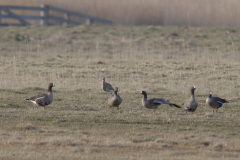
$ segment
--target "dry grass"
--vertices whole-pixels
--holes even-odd
[[[143,26],[136,27],[116,26],[88,27],[90,26],[73,27],[67,26],[63,27],[58,26],[54,27],[25,27],[19,28],[13,27],[1,28],[0,33],[0,74],[0,96],[1,100],[0,111],[0,142],[1,146],[0,159],[115,159],[239,159],[240,155],[239,126],[240,111],[238,107],[239,95],[239,48],[238,43],[240,30],[236,28],[190,28]],[[189,89],[193,84],[197,87],[196,96],[199,103],[199,107],[194,115],[185,116],[183,110],[164,106],[158,108],[156,114],[152,116],[152,111],[142,107],[140,91],[145,89],[149,94],[149,98],[162,97],[180,105],[190,96]],[[119,95],[124,99],[119,112],[115,109],[110,110],[106,102],[106,94],[100,88],[100,79],[105,75],[106,81],[120,88]],[[45,109],[39,109],[24,100],[25,98],[35,94],[46,92],[46,88],[49,82],[54,82],[56,86],[54,90],[54,102]],[[213,94],[227,99],[230,103],[220,109],[218,113],[212,113],[212,109],[205,105],[205,100],[210,89],[213,90]]]
[[[147,0],[149,1],[141,0],[120,0],[122,1],[114,0],[67,0],[69,1],[61,0],[20,0],[22,1],[14,0],[2,0],[0,4],[7,5],[16,5],[39,6],[42,4],[46,4],[79,12],[86,14],[103,18],[110,20],[116,24],[140,25],[144,24],[159,25],[198,26],[216,26],[233,27],[240,26],[240,22],[235,18],[240,16],[239,8],[240,2],[237,0],[225,1],[227,0],[210,0],[206,1],[188,0]]]

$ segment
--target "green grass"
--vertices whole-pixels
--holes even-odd
[[[151,26],[122,26],[64,27],[59,26],[55,27],[25,27],[19,28],[11,27],[1,28],[0,46],[1,50],[0,65],[0,96],[1,100],[0,109],[0,142],[1,146],[0,155],[2,159],[129,159],[239,159],[240,144],[239,139],[240,111],[238,107],[239,95],[239,72],[240,66],[237,59],[239,50],[237,43],[239,39],[239,29],[209,28],[186,28]],[[148,94],[148,98],[164,98],[180,106],[190,95],[190,88],[193,84],[197,87],[196,96],[199,105],[194,115],[185,115],[184,109],[179,109],[164,105],[159,106],[155,114],[141,105],[142,96],[140,92],[144,89]],[[123,100],[119,112],[116,108],[110,109],[107,105],[107,94],[101,90],[101,77],[106,77],[106,81],[121,89],[119,93]],[[54,82],[57,87],[53,87],[54,101],[44,111],[42,107],[38,109],[31,103],[24,100],[30,96],[46,92],[49,82]],[[219,113],[212,113],[212,109],[204,103],[211,89],[214,95],[227,99],[230,103],[219,109]],[[28,34],[29,40],[18,41],[14,38],[16,34]],[[228,45],[229,35],[225,35],[226,29],[230,32],[233,44]],[[41,34],[41,39],[36,38]]]

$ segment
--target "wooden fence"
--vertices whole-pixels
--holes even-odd
[[[54,21],[61,24],[65,24],[64,23],[72,25],[80,25],[85,24],[90,25],[96,22],[98,23],[107,24],[112,24],[112,22],[111,21],[92,16],[79,13],[63,9],[51,6],[45,5],[41,5],[41,7],[37,7],[17,6],[1,6],[0,4],[0,26],[4,26],[15,25],[21,26],[32,25],[28,20],[35,20],[40,21],[40,25],[52,25],[57,24]],[[31,15],[19,15],[13,12],[13,10],[18,10],[31,11],[40,12],[39,16]],[[3,19],[13,19],[18,20],[18,23],[3,23]],[[51,12],[54,12],[58,14],[51,14]],[[77,19],[81,19],[82,20],[77,20]]]

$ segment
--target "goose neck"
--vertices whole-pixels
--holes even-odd
[[[191,90],[191,95],[194,96],[194,89]]]
[[[143,99],[147,100],[147,94],[144,94]]]
[[[52,87],[50,85],[48,88],[48,92],[52,92]]]

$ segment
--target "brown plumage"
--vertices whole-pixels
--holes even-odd
[[[101,88],[106,92],[111,92],[111,94],[114,90],[112,86],[111,85],[111,84],[105,82],[105,77],[103,77],[102,80]]]
[[[109,108],[113,107],[117,107],[117,109],[119,109],[119,105],[120,105],[122,101],[121,97],[117,94],[118,90],[118,87],[115,87],[113,94],[109,96],[108,101],[108,105],[111,107]]]
[[[31,97],[27,99],[26,100],[30,101],[35,104],[37,104],[37,107],[42,106],[45,110],[45,106],[51,104],[53,100],[52,86],[53,87],[55,86],[54,83],[50,83],[48,87],[48,93],[46,94],[40,94],[36,96]]]
[[[192,112],[192,115],[197,108],[198,107],[198,103],[195,98],[194,93],[194,92],[196,88],[194,85],[192,88],[191,86],[191,95],[190,99],[187,99],[184,104],[184,108],[186,112],[184,113],[187,114],[187,111]]]
[[[219,108],[223,106],[224,104],[229,103],[229,102],[224,99],[217,97],[212,97],[212,91],[210,91],[209,94],[209,96],[206,100],[206,104],[207,104],[211,107],[213,108],[213,113],[215,108],[216,109],[216,113],[217,112]]]

